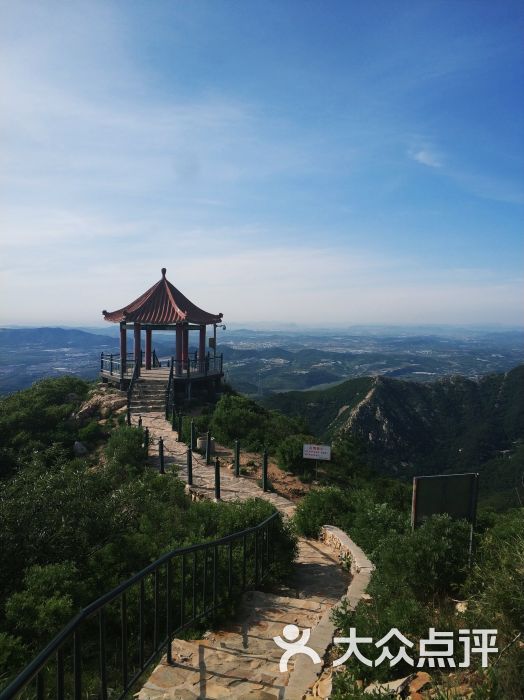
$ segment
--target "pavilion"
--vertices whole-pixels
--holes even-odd
[[[166,277],[166,268],[162,268],[162,278],[134,301],[115,311],[102,311],[105,321],[120,324],[120,352],[116,354],[101,354],[101,376],[104,381],[117,381],[121,388],[126,388],[135,369],[138,377],[142,374],[151,377],[155,375],[159,378],[162,373],[154,371],[161,369],[161,365],[153,349],[152,339],[153,331],[175,331],[174,353],[171,358],[164,366],[173,367],[172,376],[177,382],[208,378],[215,380],[223,376],[222,367],[222,357],[216,356],[216,327],[222,324],[223,313],[215,314],[207,312],[197,306],[181,293]],[[189,331],[198,331],[198,351],[189,357]],[[213,355],[206,351],[206,326],[213,326],[213,336],[209,338],[209,345],[213,351]],[[127,331],[133,331],[133,353],[128,353]],[[145,354],[142,350],[142,331],[145,331]]]

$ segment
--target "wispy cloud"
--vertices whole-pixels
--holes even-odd
[[[443,165],[443,158],[436,150],[429,146],[422,146],[409,149],[408,154],[411,159],[425,166],[432,168],[441,168]]]

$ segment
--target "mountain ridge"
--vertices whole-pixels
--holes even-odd
[[[406,478],[419,474],[479,471],[485,474],[484,482],[496,486],[496,476],[505,490],[515,489],[520,483],[519,475],[524,472],[524,364],[509,371],[473,379],[457,376],[439,379],[430,384],[407,381],[384,377],[351,380],[325,390],[273,395],[265,400],[266,406],[306,420],[314,434],[320,439],[334,443],[351,442],[358,445],[368,465],[381,473]]]

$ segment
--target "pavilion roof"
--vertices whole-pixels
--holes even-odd
[[[166,279],[166,268],[163,268],[161,279],[137,299],[124,307],[113,312],[103,311],[104,320],[115,323],[124,321],[148,324],[174,324],[179,323],[212,324],[221,322],[223,314],[213,314],[205,311],[195,305]]]

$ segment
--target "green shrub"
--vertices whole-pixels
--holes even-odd
[[[122,426],[112,433],[109,439],[105,450],[109,466],[118,471],[124,471],[131,474],[138,474],[144,471],[146,459],[143,443],[144,438],[142,429],[131,426]]]
[[[303,458],[303,443],[314,444],[319,442],[314,436],[303,434],[294,434],[286,437],[281,441],[277,449],[277,458],[279,467],[284,470],[299,474],[311,473],[315,470],[315,465],[314,461]]]
[[[44,643],[53,637],[69,620],[73,615],[75,608],[73,602],[74,592],[78,587],[78,572],[73,562],[65,561],[60,563],[43,566],[39,565],[33,565],[26,570],[22,590],[11,595],[6,602],[5,607],[6,619],[16,633],[33,638],[35,642]]]
[[[70,417],[87,395],[90,383],[75,377],[60,377],[62,378],[41,380],[28,389],[14,393],[0,400],[0,477],[6,476],[32,458],[33,454],[45,450],[53,443],[59,443],[68,449],[72,456],[72,446],[77,437],[78,425]]]
[[[78,430],[78,437],[80,441],[89,445],[93,446],[98,442],[105,436],[105,432],[103,428],[99,423],[97,419],[92,419],[88,424]]]
[[[320,489],[311,491],[298,503],[295,514],[294,519],[297,528],[300,533],[307,537],[318,537],[321,527],[326,524],[339,524],[346,511],[350,506],[350,498],[349,494],[336,487],[326,487]]]
[[[296,420],[288,418],[275,411],[269,411],[255,402],[244,397],[226,394],[218,402],[213,413],[210,424],[210,428],[217,441],[225,445],[232,446],[235,439],[239,439],[243,449],[260,451],[266,448],[271,450],[276,449],[282,440],[290,434],[296,433],[299,425]]]

